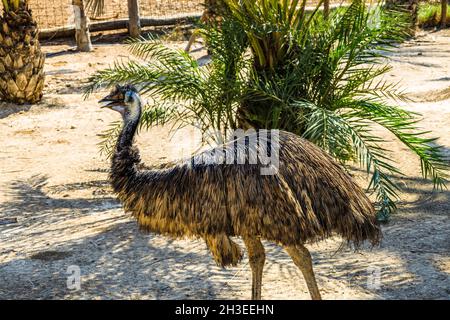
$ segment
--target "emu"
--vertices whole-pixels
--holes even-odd
[[[355,184],[347,173],[328,155],[315,145],[291,133],[278,131],[278,169],[272,174],[261,174],[261,170],[268,165],[255,160],[255,154],[267,152],[270,147],[270,138],[252,148],[249,143],[237,143],[239,139],[258,139],[260,131],[255,131],[254,135],[243,137],[160,169],[144,169],[137,148],[132,144],[141,115],[142,105],[138,91],[131,85],[115,86],[110,94],[100,100],[103,106],[119,112],[123,119],[123,126],[113,154],[110,175],[112,188],[126,211],[136,218],[141,229],[174,237],[203,238],[216,263],[222,267],[239,264],[243,254],[240,247],[230,237],[242,237],[247,250],[252,274],[252,299],[261,299],[261,291],[265,252],[261,239],[267,240],[283,246],[303,275],[312,299],[321,299],[313,270],[311,256],[304,244],[318,241],[336,234],[357,247],[367,239],[374,245],[379,242],[381,235],[374,208],[362,189]],[[223,163],[218,157],[236,154],[240,158],[231,163]],[[236,145],[244,146],[246,152],[238,152]]]

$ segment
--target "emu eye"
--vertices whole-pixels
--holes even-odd
[[[125,95],[124,100],[125,102],[129,102],[133,101],[132,93],[130,92],[126,92]]]

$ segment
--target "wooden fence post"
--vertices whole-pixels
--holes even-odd
[[[323,14],[325,19],[327,20],[329,18],[330,10],[330,0],[324,0],[323,6],[324,6]]]
[[[75,35],[77,47],[79,51],[87,52],[92,51],[92,47],[89,30],[89,26],[88,17],[86,16],[84,4],[83,0],[72,0],[74,10],[75,22]]]
[[[139,37],[141,33],[140,17],[139,10],[139,0],[128,0],[129,25],[129,33],[131,37]]]
[[[446,27],[447,9],[447,0],[441,0],[441,18],[440,25],[441,23],[441,28],[445,28]]]

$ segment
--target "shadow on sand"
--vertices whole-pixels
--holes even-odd
[[[246,289],[242,297],[242,288],[251,288],[246,257],[239,267],[224,270],[216,267],[203,242],[199,240],[171,240],[158,235],[140,233],[134,221],[119,222],[96,234],[61,244],[36,253],[0,264],[0,298],[6,299],[17,298],[51,299],[58,298],[143,299],[181,299],[248,298]],[[326,282],[331,279],[347,287],[353,287],[379,298],[427,298],[448,299],[449,276],[434,266],[435,257],[447,257],[450,249],[450,231],[448,215],[450,211],[450,191],[432,192],[429,183],[422,179],[401,177],[406,185],[404,192],[417,195],[417,201],[400,203],[404,214],[394,216],[389,224],[383,227],[384,240],[380,248],[364,248],[358,254],[347,248],[337,253],[322,246],[318,251],[316,244],[310,247],[313,255],[319,287],[326,287]],[[44,224],[49,228],[69,214],[66,209],[70,209],[82,214],[100,214],[108,210],[121,208],[114,197],[64,199],[51,197],[45,192],[45,188],[56,194],[70,190],[79,190],[105,187],[107,182],[102,180],[46,187],[47,180],[45,176],[35,176],[26,181],[14,181],[11,186],[12,200],[0,207],[1,217],[20,214],[22,218],[34,220],[27,225],[30,230]],[[301,282],[300,287],[306,292],[304,280],[285,252],[278,246],[266,243],[267,257],[265,269],[277,269],[277,277],[270,280],[283,279],[290,282]],[[67,273],[69,265],[79,267],[82,275],[81,290],[73,291],[68,289],[71,273]],[[389,266],[381,259],[376,258],[383,254],[400,257],[403,266],[411,276],[399,277],[398,266]],[[368,288],[368,275],[378,269],[380,273],[381,288]],[[62,234],[71,231],[65,227],[57,231]],[[437,284],[430,293],[430,282]],[[11,226],[2,226],[0,230],[7,230]],[[289,292],[285,292],[286,297],[290,296]],[[335,243],[330,247],[337,248]],[[304,297],[309,298],[307,292]]]

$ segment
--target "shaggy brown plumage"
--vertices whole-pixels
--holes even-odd
[[[140,162],[138,150],[130,146],[115,154],[112,162],[111,179],[114,189],[125,209],[136,217],[141,227],[150,231],[178,237],[201,237],[218,235],[222,238],[233,236],[257,236],[284,245],[292,245],[320,240],[335,233],[357,245],[367,239],[375,244],[379,241],[380,232],[376,222],[373,206],[360,187],[355,184],[344,170],[320,149],[311,143],[293,134],[280,131],[279,173],[272,175],[261,175],[262,164],[218,164],[209,151],[165,169],[140,171],[135,168]],[[240,257],[240,251],[231,239],[215,241],[215,245],[209,245],[215,259],[221,265],[236,264],[234,257]],[[224,151],[234,153],[235,143],[224,144]],[[230,249],[239,255],[229,254]],[[205,161],[195,160],[204,156]],[[248,148],[253,153],[257,149]]]
[[[110,179],[114,190],[126,211],[131,213],[143,229],[176,237],[203,237],[216,262],[222,266],[238,264],[242,256],[242,250],[230,237],[241,236],[245,239],[259,238],[269,240],[289,248],[294,248],[308,242],[314,242],[335,234],[358,246],[366,239],[375,244],[380,240],[380,230],[376,221],[374,207],[361,188],[356,185],[348,174],[329,156],[313,144],[291,133],[279,131],[279,163],[278,172],[272,175],[261,175],[261,169],[268,167],[259,161],[257,154],[268,154],[271,144],[270,139],[266,139],[256,132],[176,163],[164,169],[140,170],[141,160],[137,148],[133,146],[133,139],[140,114],[140,106],[138,110],[129,111],[133,116],[124,115],[125,123],[112,160]],[[222,157],[234,155],[236,160],[230,164],[223,164]],[[249,145],[255,139],[261,143]]]

